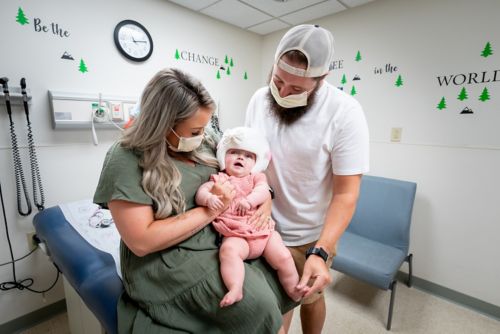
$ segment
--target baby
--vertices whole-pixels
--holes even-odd
[[[235,188],[236,194],[228,209],[216,218],[213,223],[216,230],[224,236],[220,250],[221,273],[225,286],[229,290],[220,303],[221,307],[228,306],[243,299],[243,284],[245,272],[243,260],[248,259],[253,259],[262,255],[273,268],[277,271],[279,279],[286,292],[293,300],[298,301],[307,291],[307,286],[302,289],[297,289],[299,278],[293,259],[289,251],[283,243],[279,234],[273,229],[258,230],[248,223],[248,219],[252,216],[258,206],[270,198],[269,186],[263,173],[270,160],[270,149],[264,135],[253,129],[244,126],[226,130],[218,146],[217,155],[222,172],[212,175],[210,180],[201,186],[196,194],[196,202],[213,210],[218,209],[223,205],[219,197],[210,192],[215,182],[229,181]]]

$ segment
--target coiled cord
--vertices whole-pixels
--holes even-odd
[[[26,116],[28,132],[27,136],[28,140],[29,155],[31,170],[32,181],[33,191],[33,200],[35,205],[39,211],[44,210],[45,197],[39,168],[37,156],[35,147],[33,134],[28,112]],[[40,195],[40,203],[38,200],[38,192]]]
[[[18,210],[19,214],[23,216],[27,216],[31,214],[32,210],[31,202],[29,196],[26,185],[22,163],[19,152],[16,135],[11,113],[9,111],[10,130],[14,167],[15,180],[16,186],[17,202]],[[22,207],[21,191],[21,185],[23,191],[27,207],[25,212]]]
[[[23,104],[25,112],[27,124],[28,133],[27,135],[28,139],[28,143],[30,164],[32,179],[33,195],[34,203],[38,210],[40,211],[44,210],[44,206],[45,198],[43,190],[42,182],[35,148],[34,141],[33,133],[29,116],[28,96],[26,89],[26,78],[21,78],[20,82]],[[38,202],[38,190],[40,194],[40,202]]]

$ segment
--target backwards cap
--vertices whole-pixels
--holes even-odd
[[[318,77],[328,73],[330,69],[330,66],[333,61],[334,50],[333,45],[333,36],[329,31],[316,25],[299,25],[292,28],[282,37],[275,54],[275,64],[283,70],[291,74],[302,77]],[[306,69],[295,68],[280,59],[285,53],[292,50],[296,50],[302,52],[308,60],[308,64]]]
[[[247,127],[236,127],[225,131],[217,147],[217,157],[221,170],[225,170],[225,160],[226,152],[230,149],[240,149],[256,154],[256,161],[255,165],[251,171],[251,173],[256,173],[264,171],[268,165],[271,157],[270,148],[264,134],[255,129]]]

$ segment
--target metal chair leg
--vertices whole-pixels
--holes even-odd
[[[412,262],[413,254],[410,253],[407,257],[406,260],[408,262],[409,266],[409,272],[408,279],[406,283],[408,287],[411,287],[412,285],[412,277],[413,279],[412,270]]]
[[[394,280],[391,284],[390,288],[391,292],[390,302],[389,309],[387,325],[386,329],[389,331],[391,328],[392,316],[393,312],[394,300],[396,289],[397,282]]]

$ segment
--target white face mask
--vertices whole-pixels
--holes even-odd
[[[271,79],[269,86],[272,94],[275,100],[281,107],[286,108],[291,108],[305,106],[307,105],[307,100],[308,94],[307,90],[299,94],[295,94],[289,95],[285,97],[281,97],[273,79]]]
[[[172,128],[172,132],[178,137],[179,141],[178,145],[177,147],[173,147],[167,140],[168,145],[171,150],[175,152],[190,152],[194,150],[200,146],[203,140],[204,136],[203,134],[193,137],[183,137],[179,136]]]

